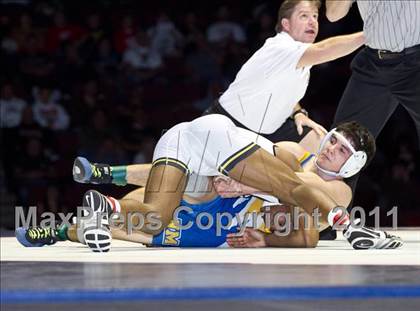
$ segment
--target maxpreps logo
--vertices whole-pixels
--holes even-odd
[[[181,236],[182,232],[179,227],[172,221],[170,223],[164,231],[163,241],[163,245],[178,246],[179,246]],[[179,223],[182,220],[178,219]]]

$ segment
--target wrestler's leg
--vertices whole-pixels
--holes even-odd
[[[77,157],[74,162],[72,172],[73,170],[73,179],[77,182],[82,183],[103,184],[107,184],[111,183],[117,185],[122,185],[131,184],[141,186],[145,186],[151,168],[151,164],[142,164],[115,166],[110,166],[109,164],[99,163],[91,163],[88,159],[81,157]]]
[[[252,154],[235,165],[229,172],[229,177],[239,181],[249,186],[257,188],[278,198],[283,202],[300,206],[310,215],[318,208],[322,221],[328,222],[328,213],[338,205],[327,195],[320,190],[314,188],[306,185],[303,182],[295,173],[292,169],[279,159],[260,148]]]
[[[139,231],[135,231],[130,234],[127,233],[127,228],[121,228],[117,227],[111,227],[112,238],[114,239],[146,244],[151,244],[152,242],[153,236],[143,233]],[[121,206],[125,206],[127,204],[138,204],[143,202],[144,198],[144,188],[139,188],[129,193],[119,200],[118,201]],[[73,225],[67,229],[67,234],[68,240],[74,242],[82,243],[84,244],[80,237],[77,233],[77,225]],[[132,223],[136,226],[137,224]]]
[[[287,235],[278,234],[274,233],[269,234],[265,239],[268,247],[272,246],[279,247],[313,248],[316,247],[319,240],[319,231],[316,225],[315,219],[309,215],[301,208],[296,209],[291,207],[287,207],[287,213],[289,213],[290,217],[285,225],[289,227],[290,233]],[[299,214],[295,214],[296,211]]]
[[[281,213],[286,212],[287,217],[285,222],[281,224],[277,227],[275,224],[271,227],[274,232],[270,233],[264,233],[258,230],[249,228],[246,229],[243,235],[233,234],[229,234],[227,237],[228,244],[232,247],[285,247],[308,248],[316,247],[319,240],[319,233],[312,217],[308,217],[302,209],[299,209],[299,215],[294,215],[294,208],[287,207],[285,211],[281,211]],[[275,213],[271,215],[271,220],[278,221]]]
[[[185,172],[176,167],[167,165],[161,165],[152,167],[146,187],[144,191],[144,202],[138,201],[141,198],[140,193],[132,193],[120,201],[121,208],[121,212],[125,217],[127,223],[131,215],[135,213],[139,213],[143,215],[145,223],[141,230],[143,232],[154,235],[159,234],[163,228],[167,226],[172,218],[173,213],[180,203],[186,185],[187,177]],[[159,219],[161,223],[159,226],[151,228],[152,221],[146,216],[150,213],[155,213],[152,215],[154,219]],[[129,220],[134,222],[131,225],[136,226],[139,220],[136,216]]]
[[[293,205],[297,205],[297,204],[290,192],[298,186],[303,184],[303,181],[297,176],[293,170],[282,161],[261,148],[259,148],[250,155],[236,164],[233,168],[228,171],[228,176],[244,184],[261,190],[261,191],[279,198],[283,202]]]
[[[77,233],[77,226],[78,225],[74,224],[68,228],[67,233],[68,240],[74,242],[83,243],[80,239]]]

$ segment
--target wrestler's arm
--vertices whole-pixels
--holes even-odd
[[[299,225],[298,229],[294,229],[287,235],[282,236],[275,233],[264,234],[264,240],[267,247],[285,247],[308,248],[312,248],[316,247],[319,240],[319,229],[315,227],[313,216],[308,216],[310,217],[306,217],[307,221],[306,225],[303,217],[298,217]],[[291,219],[298,216],[293,214],[293,209],[290,212],[292,216]],[[300,209],[300,213],[304,213],[303,209]],[[292,226],[292,224],[289,225]]]
[[[350,204],[352,197],[352,192],[349,186],[342,181],[336,180],[327,182],[317,175],[296,170],[295,171],[298,177],[307,185],[322,191],[333,199],[337,204],[341,206],[346,207]],[[282,153],[286,154],[287,151],[290,158],[288,166],[294,165],[301,167],[298,159],[304,155],[306,151],[301,145],[293,142],[286,142],[278,142],[276,145],[283,150]]]
[[[274,247],[312,248],[316,247],[319,239],[319,233],[314,224],[314,221],[312,217],[307,217],[308,220],[306,224],[303,217],[299,217],[299,228],[293,230],[288,234],[265,233],[255,229],[250,228],[246,228],[242,235],[234,234],[227,234],[227,242],[229,246],[237,248]],[[294,219],[293,214],[291,219]],[[303,213],[302,209],[299,211]],[[293,210],[290,211],[292,215]]]
[[[153,236],[149,234],[144,233],[138,230],[129,234],[128,233],[125,229],[122,229],[111,227],[112,237],[114,239],[144,244],[149,245],[151,245],[153,240]]]
[[[329,21],[333,22],[337,21],[346,16],[350,9],[354,1],[355,0],[326,0],[326,15]]]
[[[297,176],[307,185],[313,188],[321,191],[330,197],[334,201],[339,205],[337,206],[346,207],[350,204],[352,197],[352,192],[350,187],[344,182],[340,180],[326,181],[322,179],[322,178],[315,174],[301,173],[297,173]]]

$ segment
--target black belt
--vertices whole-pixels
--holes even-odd
[[[221,114],[226,116],[231,119],[236,126],[246,129],[248,129],[247,127],[238,121],[232,116],[231,116],[229,112],[228,112],[223,108],[217,98],[213,103],[203,114],[203,115],[214,114]]]
[[[394,52],[386,50],[377,49],[373,49],[369,47],[367,47],[367,49],[370,53],[374,53],[379,59],[384,60],[391,59],[395,59],[400,57],[418,52],[420,52],[420,45],[418,45],[405,49],[400,52]]]

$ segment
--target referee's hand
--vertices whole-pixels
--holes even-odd
[[[328,132],[324,127],[317,123],[312,120],[304,114],[302,113],[297,113],[294,118],[294,121],[299,135],[302,135],[303,131],[303,126],[306,126],[312,128],[319,136],[323,136]]]

